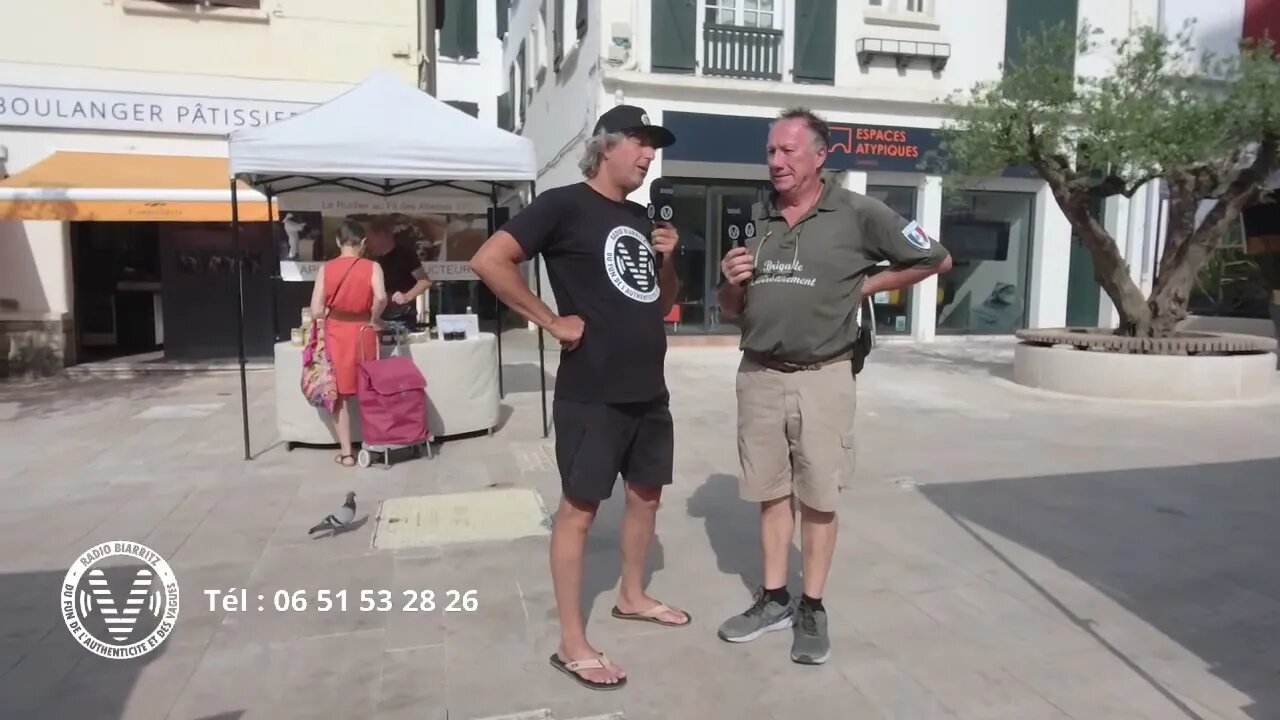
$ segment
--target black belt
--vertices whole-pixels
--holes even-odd
[[[778,359],[768,355],[752,351],[744,351],[744,357],[766,368],[782,372],[793,372],[819,369],[827,365],[852,359],[854,353],[850,350],[825,359],[809,362],[795,362]]]

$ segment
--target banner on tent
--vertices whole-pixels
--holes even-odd
[[[387,214],[425,215],[438,214],[480,214],[482,218],[491,203],[489,199],[480,196],[468,197],[453,197],[446,195],[419,196],[411,194],[389,197],[370,195],[352,191],[348,192],[307,191],[282,194],[277,201],[280,212],[293,212],[316,213],[329,217],[346,217],[354,215]]]
[[[337,232],[343,221],[350,219],[366,225],[376,219],[387,225],[396,243],[411,250],[419,259],[433,283],[464,281],[474,281],[480,279],[470,270],[469,262],[488,235],[487,218],[485,212],[460,214],[357,213],[346,215],[332,215],[319,212],[283,211],[277,236],[281,279],[287,282],[313,282],[324,262],[338,255]]]
[[[464,281],[478,281],[479,277],[471,270],[468,262],[424,262],[423,266],[433,283]],[[315,262],[281,261],[281,280],[288,282],[314,282],[323,263]]]

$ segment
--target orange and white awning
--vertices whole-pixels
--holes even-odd
[[[40,162],[0,182],[0,220],[121,221],[150,222],[230,222],[232,218],[229,165],[227,158],[116,153],[57,151]],[[246,222],[268,221],[268,203],[262,194],[241,183],[236,190],[239,219]]]

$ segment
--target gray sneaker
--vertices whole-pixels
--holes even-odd
[[[760,588],[756,593],[754,603],[744,613],[731,617],[720,626],[718,636],[725,641],[739,643],[751,641],[770,631],[781,630],[791,627],[794,616],[794,608],[792,603],[784,605],[768,599],[764,589]]]
[[[827,614],[825,610],[816,610],[809,607],[802,602],[797,602],[793,630],[794,638],[791,653],[792,660],[799,664],[819,665],[826,662],[830,654],[830,643],[828,633]]]

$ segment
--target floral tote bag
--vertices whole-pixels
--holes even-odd
[[[337,389],[335,376],[323,328],[323,319],[316,319],[311,323],[309,333],[302,357],[301,391],[312,406],[325,408],[330,414],[334,412],[337,402]]]
[[[332,414],[336,408],[338,395],[335,374],[324,327],[330,308],[326,305],[324,317],[313,319],[302,356],[301,391],[311,406],[323,408]],[[350,265],[338,284],[335,294],[356,264],[358,260]]]

